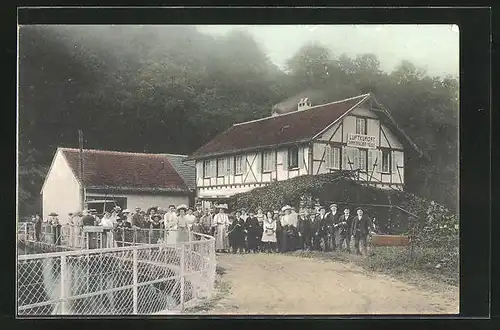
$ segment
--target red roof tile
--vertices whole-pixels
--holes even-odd
[[[287,143],[292,143],[309,140],[324,129],[330,124],[340,118],[344,114],[370,94],[366,94],[340,101],[312,107],[306,110],[296,111],[272,117],[269,117],[248,122],[234,125],[224,132],[220,134],[193,153],[189,158],[192,159],[200,158],[205,156],[223,154],[238,151],[255,149],[262,147],[281,145]]]
[[[161,191],[189,191],[187,185],[171,164],[166,155],[135,153],[84,149],[83,155],[84,161],[84,185],[88,188],[116,188],[136,190]],[[61,148],[63,153],[76,177],[80,179],[80,169],[79,149]]]

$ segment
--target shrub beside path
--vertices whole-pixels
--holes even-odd
[[[217,264],[224,272],[219,278],[218,290],[213,301],[206,304],[205,310],[200,310],[195,314],[445,314],[458,314],[459,296],[457,287],[441,284],[432,290],[425,290],[420,287],[406,283],[386,275],[372,272],[350,263],[278,254],[217,254]]]

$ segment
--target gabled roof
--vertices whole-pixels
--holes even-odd
[[[171,164],[177,172],[182,178],[188,187],[188,188],[192,190],[196,188],[196,184],[195,165],[194,161],[186,161],[187,155],[164,154],[169,160]]]
[[[195,159],[261,148],[309,141],[315,136],[329,125],[339,119],[348,112],[367,99],[371,94],[365,94],[347,99],[316,106],[307,109],[259,119],[234,125],[224,132],[220,134],[193,153],[188,159]]]
[[[83,163],[84,167],[83,176],[83,181],[85,188],[104,189],[117,189],[158,192],[189,192],[188,186],[172,164],[170,159],[167,155],[96,150],[83,149]],[[59,148],[77,179],[82,182],[80,175],[80,162],[79,149],[67,148]]]

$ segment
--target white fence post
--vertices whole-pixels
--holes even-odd
[[[61,314],[67,314],[67,301],[66,301],[68,294],[67,290],[68,284],[66,280],[70,278],[67,275],[67,265],[66,256],[62,255],[60,261],[61,259],[60,278],[60,293],[61,305],[60,303],[61,309]]]
[[[134,249],[133,252],[133,314],[138,314],[138,262],[137,249]]]
[[[185,277],[185,244],[181,242],[180,259],[180,307],[182,313],[184,310],[184,305]]]

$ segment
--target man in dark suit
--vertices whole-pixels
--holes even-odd
[[[350,242],[352,226],[352,217],[350,216],[350,212],[349,208],[345,208],[344,211],[344,215],[343,215],[339,218],[339,222],[338,224],[340,241],[339,243],[339,247],[342,248],[343,246],[344,240],[346,244],[346,248],[347,252],[350,252]]]
[[[252,212],[250,212],[249,217],[246,219],[244,227],[246,231],[248,245],[247,246],[247,253],[250,252],[257,253],[258,251],[258,245],[261,236],[259,222],[257,218]],[[259,238],[259,234],[260,232],[260,236]]]
[[[366,216],[361,208],[357,208],[357,216],[353,217],[352,226],[351,232],[354,238],[355,242],[356,254],[360,255],[362,254],[366,256],[367,254],[367,237],[369,233],[370,223],[370,219]],[[363,249],[363,253],[361,253],[359,245],[360,245],[360,241]]]
[[[297,225],[297,227],[299,238],[299,249],[306,250],[311,250],[311,225],[310,212],[308,208],[304,208],[299,214]]]
[[[327,235],[326,237],[327,249],[332,251],[336,251],[337,239],[337,233],[338,229],[337,229],[340,217],[340,213],[337,210],[337,204],[330,204],[330,210],[327,214],[326,219],[327,217],[326,224]]]
[[[316,214],[313,219],[311,224],[312,234],[313,246],[313,250],[320,251],[321,249],[321,240],[323,237],[323,220],[326,214],[325,210],[322,206],[319,209],[319,214]]]

